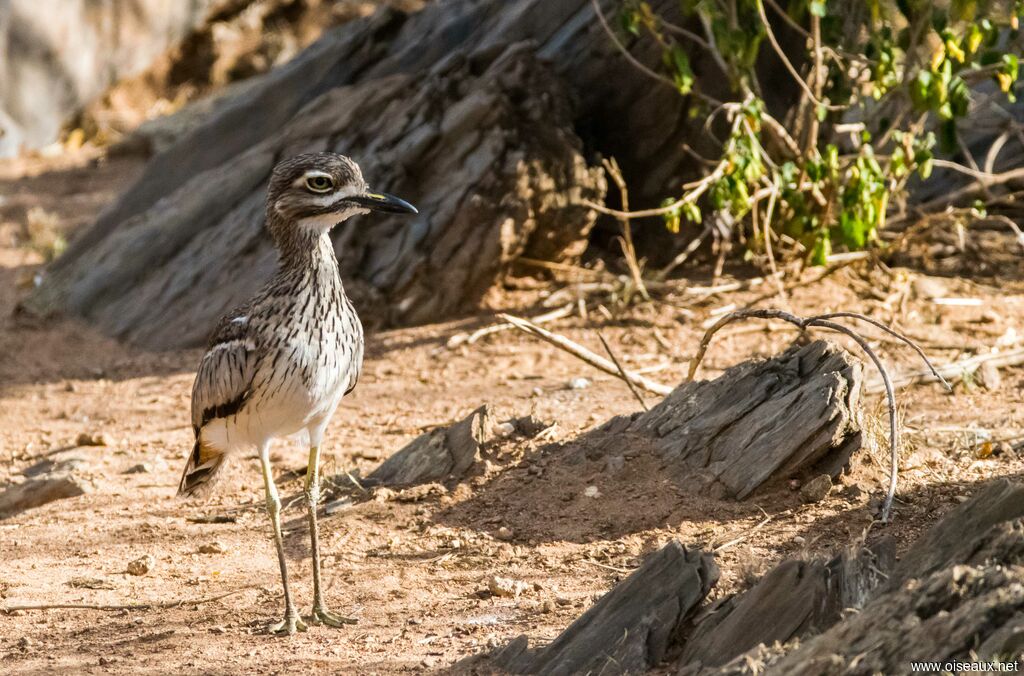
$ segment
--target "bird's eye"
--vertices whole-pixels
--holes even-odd
[[[333,182],[330,177],[323,175],[316,175],[306,178],[306,185],[309,190],[320,193],[327,192],[333,189]]]

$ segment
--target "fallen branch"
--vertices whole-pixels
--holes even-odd
[[[651,380],[632,372],[618,369],[615,364],[573,341],[557,334],[552,333],[538,326],[527,320],[503,313],[499,313],[498,317],[527,333],[543,340],[573,355],[592,366],[606,373],[625,380],[647,391],[663,396],[669,394],[674,388]]]
[[[459,333],[450,337],[445,345],[449,348],[453,348],[463,344],[473,344],[483,337],[513,328],[512,324],[505,322],[487,326],[479,329],[470,334],[466,333]],[[570,316],[575,308],[575,303],[569,303],[561,307],[543,314],[533,317],[531,321],[537,324],[545,323]]]
[[[974,371],[983,364],[988,362],[997,367],[1016,366],[1024,363],[1024,347],[1004,352],[992,352],[945,364],[934,369],[926,369],[898,376],[893,382],[894,388],[899,389],[910,385],[928,382],[941,381],[949,388],[944,378],[954,378],[966,373]],[[881,384],[872,382],[867,384],[865,388],[868,393],[877,393],[881,388]]]
[[[189,605],[199,605],[219,600],[246,591],[260,588],[254,585],[240,588],[217,595],[192,599],[154,603],[118,604],[34,604],[3,606],[0,611],[7,614],[17,611],[60,609],[78,609],[110,611],[162,609],[174,608]]]
[[[897,337],[914,348],[938,380],[945,381],[920,349],[912,341],[874,320],[856,313],[844,312],[801,318],[780,310],[768,309],[764,310],[741,309],[724,316],[707,330],[690,365],[687,380],[692,381],[714,334],[731,322],[747,318],[778,319],[791,323],[804,330],[814,327],[824,328],[843,334],[855,341],[871,360],[880,374],[887,398],[890,427],[890,478],[881,514],[881,522],[887,524],[896,490],[898,473],[898,432],[894,388],[885,367],[864,338],[850,328],[830,320],[836,318],[850,318],[865,321]]]

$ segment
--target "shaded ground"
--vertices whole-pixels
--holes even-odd
[[[278,576],[255,459],[242,457],[208,503],[181,502],[172,496],[190,440],[188,398],[198,351],[143,353],[104,338],[74,320],[27,320],[10,314],[42,260],[23,235],[27,208],[41,206],[69,233],[88,220],[140,167],[129,158],[97,162],[81,157],[5,165],[0,176],[0,484],[44,457],[85,459],[93,491],[0,521],[5,564],[0,572],[0,604],[182,604],[176,607],[116,611],[52,610],[19,612],[0,621],[0,669],[6,673],[292,673],[314,666],[341,673],[405,673],[444,669],[458,659],[523,634],[553,637],[647,553],[671,538],[706,547],[727,546],[716,556],[724,574],[712,598],[740,588],[786,555],[826,553],[868,531],[887,465],[886,448],[859,455],[852,474],[822,502],[804,506],[788,484],[767,489],[742,503],[683,493],[644,449],[624,449],[625,467],[610,472],[604,457],[567,442],[613,415],[634,411],[639,405],[622,383],[520,334],[500,333],[470,345],[446,347],[452,335],[488,324],[487,316],[372,335],[361,385],[339,410],[326,439],[326,475],[353,468],[365,473],[423,430],[452,421],[487,401],[507,416],[531,414],[552,426],[532,440],[508,440],[495,447],[486,473],[451,491],[411,491],[362,503],[321,520],[328,598],[334,609],[361,619],[347,629],[316,628],[291,638],[267,637],[260,628],[281,613]],[[899,400],[906,427],[900,497],[893,526],[872,526],[868,537],[891,532],[902,546],[989,477],[1024,474],[1024,462],[1010,447],[1024,436],[1023,369],[1005,368],[998,390],[960,383],[952,396],[932,384],[903,389]],[[976,281],[927,278],[905,268],[865,276],[850,269],[791,292],[790,305],[799,314],[838,309],[862,311],[907,329],[939,363],[981,346],[1013,344],[1024,329],[1024,291],[1018,262]],[[766,289],[703,295],[681,289],[666,302],[635,308],[614,322],[590,315],[627,365],[667,384],[680,380],[712,310],[752,300]],[[301,605],[309,610],[311,584],[304,516],[298,497],[306,451],[300,440],[279,443],[274,455],[286,505],[286,537],[292,576]],[[779,352],[797,334],[779,325],[752,324],[725,329],[716,339],[701,372],[706,378],[745,358]],[[481,592],[494,573],[531,584],[519,598],[491,598]],[[551,325],[558,331],[600,350],[592,327],[573,317]],[[907,351],[877,340],[878,349],[901,369],[918,368]],[[157,560],[153,572],[138,578],[124,573],[127,563],[147,553]],[[537,302],[537,291],[519,291],[496,299],[512,308]],[[979,298],[979,306],[948,306],[927,300],[930,295]],[[108,435],[107,447],[75,447],[80,433]],[[227,523],[195,523],[200,515],[229,516]],[[196,605],[193,601],[239,589],[238,594]],[[582,375],[590,385],[569,390],[567,382]],[[927,251],[906,263],[928,267]],[[221,543],[220,553],[200,553],[200,547]],[[511,530],[511,541],[497,539],[500,528]],[[143,462],[147,472],[124,473]],[[882,412],[874,395],[868,406]]]

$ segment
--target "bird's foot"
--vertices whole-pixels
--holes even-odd
[[[312,624],[318,625],[322,624],[334,627],[344,627],[345,625],[356,624],[359,620],[342,616],[329,611],[321,605],[315,605],[313,609],[313,614],[309,619]]]
[[[268,633],[277,634],[285,634],[292,635],[299,631],[306,631],[307,626],[293,609],[286,613],[285,619],[280,622],[270,625],[267,629]]]

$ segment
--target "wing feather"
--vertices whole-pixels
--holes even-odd
[[[200,429],[212,419],[226,417],[238,412],[248,397],[255,372],[257,347],[249,329],[248,318],[244,313],[236,316],[232,313],[221,322],[210,341],[210,347],[200,362],[192,392],[192,424],[197,437]]]

